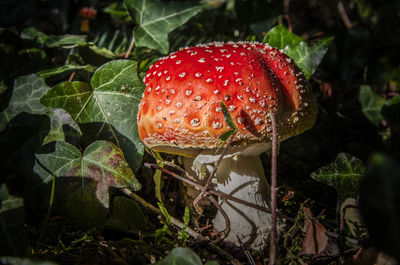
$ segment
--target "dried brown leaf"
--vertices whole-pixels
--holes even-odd
[[[326,234],[326,228],[314,218],[310,209],[305,207],[304,206],[303,210],[306,215],[305,222],[305,236],[302,243],[302,250],[300,254],[307,254],[318,255],[327,247],[328,241],[328,237]]]

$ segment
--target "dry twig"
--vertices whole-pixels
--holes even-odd
[[[214,241],[215,243],[219,243],[220,242],[229,234],[230,230],[230,221],[226,213],[214,198],[212,195],[208,195],[208,198],[213,204],[221,213],[225,221],[226,225],[226,229],[223,231],[219,233],[219,238]]]
[[[276,214],[277,216],[276,209],[277,205],[276,198],[277,173],[277,131],[275,117],[273,113],[271,113],[272,133],[272,142],[271,165],[271,222],[272,224],[270,237],[269,260],[269,265],[275,264],[276,252]]]
[[[252,255],[250,252],[245,246],[241,240],[239,236],[237,236],[238,241],[240,245],[240,246],[245,254],[246,257],[250,265],[256,265],[256,264]]]
[[[337,5],[339,13],[341,17],[343,22],[345,25],[347,29],[351,29],[353,27],[352,23],[349,18],[347,14],[342,1],[340,0],[339,0]]]
[[[71,83],[74,78],[76,74],[76,72],[72,72],[69,78],[68,82]]]
[[[126,53],[124,57],[126,59],[128,59],[134,47],[135,42],[135,38],[136,37],[132,36],[132,39],[129,47],[127,52]]]

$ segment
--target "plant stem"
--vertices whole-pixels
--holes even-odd
[[[133,34],[132,35],[132,39],[129,47],[127,52],[126,53],[124,57],[125,59],[129,59],[128,58],[130,55],[134,47],[135,42],[135,38]]]
[[[271,228],[270,237],[269,260],[269,265],[275,264],[276,252],[276,214],[277,216],[276,209],[277,205],[276,198],[277,173],[277,131],[275,117],[273,113],[271,113],[272,131],[272,142],[271,165],[271,193],[270,191],[271,197]]]

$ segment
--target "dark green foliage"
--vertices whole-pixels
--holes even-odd
[[[400,80],[399,57],[400,37],[399,2],[394,0],[308,1],[221,0],[187,1],[146,0],[90,1],[2,0],[0,6],[0,145],[2,151],[0,184],[0,256],[17,256],[0,258],[5,264],[51,264],[18,257],[50,259],[63,264],[151,264],[203,264],[202,260],[217,260],[205,264],[228,264],[232,261],[191,238],[186,230],[193,226],[194,215],[182,204],[183,198],[179,185],[160,171],[154,172],[143,167],[143,161],[153,163],[154,159],[145,154],[136,126],[139,101],[144,90],[142,80],[151,64],[163,56],[182,47],[215,41],[253,41],[266,42],[286,53],[304,73],[318,102],[319,114],[314,127],[301,135],[282,142],[278,158],[278,180],[282,211],[292,218],[300,218],[294,226],[298,230],[282,231],[292,242],[291,249],[278,245],[279,262],[286,264],[297,260],[323,262],[323,257],[299,257],[292,254],[301,252],[303,233],[301,203],[308,199],[313,199],[312,213],[324,213],[316,218],[332,233],[338,232],[342,216],[346,235],[364,240],[343,242],[339,239],[331,241],[345,251],[365,246],[365,223],[374,245],[397,258],[400,253],[398,179],[400,152]],[[161,221],[144,206],[122,194],[124,188],[137,192],[149,203],[163,200]],[[229,130],[220,136],[221,144],[238,131],[225,104],[220,104]],[[77,14],[86,4],[97,10],[97,17],[88,21],[88,32],[82,30],[84,19]],[[241,251],[227,252],[244,263],[249,262]],[[263,254],[254,252],[258,264],[266,264]],[[206,215],[197,220],[203,226],[213,218]],[[182,221],[183,228],[176,228],[170,218]],[[358,216],[358,197],[361,203],[362,219]],[[172,156],[162,158],[179,164]],[[262,156],[268,170],[269,157]],[[204,230],[203,235],[210,236],[213,230]],[[287,197],[288,191],[294,191],[294,198]],[[345,14],[337,8],[343,2]],[[338,256],[327,257],[339,263]]]
[[[372,156],[369,162],[367,172],[360,189],[360,206],[361,212],[371,237],[374,242],[376,247],[400,260],[400,207],[400,193],[398,192],[400,188],[400,162],[394,159],[389,155],[381,153],[377,153]]]
[[[4,184],[0,186],[0,236],[1,240],[0,241],[0,256],[21,256],[23,257],[27,255],[28,235],[23,222],[25,215],[23,208],[23,199],[10,195],[5,185]]]

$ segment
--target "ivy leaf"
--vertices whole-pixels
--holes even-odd
[[[8,106],[5,110],[0,113],[0,131],[4,130],[6,126],[14,117],[23,112],[31,114],[43,114],[49,109],[40,103],[40,99],[50,88],[45,83],[44,79],[34,74],[18,77],[14,83],[14,88],[13,93]]]
[[[136,41],[136,45],[139,47],[148,47],[159,51],[164,54],[168,53],[169,49],[168,34],[185,23],[202,10],[202,6],[191,3],[183,2],[162,2],[158,0],[124,0],[124,5],[137,25],[134,30],[134,34]]]
[[[27,27],[29,28],[25,28],[21,33],[21,39],[32,40],[37,42],[42,45],[44,45],[48,38],[48,35],[40,31],[34,27]]]
[[[23,204],[23,199],[10,195],[5,184],[0,186],[0,236],[1,240],[0,241],[0,255],[6,255],[25,256],[27,253],[28,243],[28,237],[27,232],[24,226],[24,222],[25,216]]]
[[[316,171],[311,174],[311,177],[316,180],[331,186],[337,190],[338,196],[338,208],[343,202],[347,198],[354,198],[357,196],[359,185],[364,174],[365,168],[362,161],[351,155],[346,153],[339,153],[335,161],[330,164],[323,167]]]
[[[322,60],[328,49],[329,45],[333,39],[333,36],[328,38],[322,39],[317,42],[310,47],[304,42],[302,42],[297,45],[288,45],[283,49],[286,54],[290,57],[294,59],[297,65],[303,72],[308,80],[315,71]]]
[[[115,60],[101,66],[94,74],[91,80],[91,88],[88,84],[81,82],[64,82],[57,85],[50,90],[41,100],[44,105],[55,108],[64,108],[79,124],[100,125],[93,129],[93,134],[96,139],[112,139],[115,144],[123,149],[127,155],[127,160],[135,170],[140,166],[141,160],[144,152],[144,148],[138,135],[136,121],[139,103],[144,88],[143,84],[136,75],[137,64],[135,61],[125,60]]]
[[[67,112],[63,109],[52,109],[45,114],[50,117],[50,129],[48,133],[43,140],[43,144],[49,143],[53,141],[64,141],[66,140],[76,142],[81,137],[82,133],[78,125]]]
[[[36,159],[34,170],[41,178],[44,183],[48,183],[52,181],[53,175],[57,177],[73,176],[77,176],[81,177],[82,175],[80,170],[81,166],[81,161],[82,155],[78,148],[66,142],[62,141],[56,141],[46,145],[39,149],[35,155]]]
[[[105,224],[107,228],[115,229],[123,232],[128,233],[143,231],[146,229],[146,225],[147,221],[146,217],[137,202],[131,199],[120,196],[116,196],[113,201],[112,214],[107,220]]]
[[[358,97],[360,104],[361,102],[362,111],[368,120],[376,126],[378,126],[383,119],[383,117],[381,114],[382,107],[385,105],[385,99],[384,99],[375,93],[370,86],[366,85],[362,85],[360,88]]]
[[[135,191],[139,190],[141,186],[129,166],[126,162],[122,151],[112,143],[105,141],[97,141],[87,147],[83,154],[82,169],[83,174],[88,177],[98,181],[97,192],[97,197],[107,209],[109,200],[108,191],[108,187],[115,187],[119,188],[126,187]]]
[[[45,43],[46,46],[50,48],[54,48],[59,47],[66,48],[68,49],[76,47],[80,44],[86,43],[85,42],[85,36],[81,35],[74,35],[66,34],[64,35],[55,35],[49,36]]]
[[[89,84],[79,81],[72,82],[62,82],[51,88],[40,100],[43,105],[54,108],[62,108],[66,110],[72,117],[74,119],[78,121],[80,113],[86,108],[88,103],[93,95],[94,91]]]
[[[303,72],[306,78],[309,79],[316,69],[320,63],[322,59],[326,53],[329,45],[333,39],[333,37],[330,37],[322,39],[310,46],[306,43],[304,39],[297,35],[292,33],[286,28],[282,25],[278,25],[270,30],[265,37],[263,41],[264,43],[266,42],[273,47],[282,50],[290,57],[293,58],[297,65]]]
[[[109,142],[105,141],[97,141],[88,146],[82,155],[76,147],[66,142],[58,141],[44,147],[36,155],[37,161],[35,165],[34,170],[42,179],[45,184],[51,181],[53,175],[57,177],[66,177],[70,176],[90,178],[97,181],[96,196],[98,200],[102,203],[106,209],[109,205],[109,195],[108,191],[109,187],[115,187],[119,188],[126,187],[136,191],[140,189],[141,186],[134,174],[125,160],[124,155],[120,148]]]
[[[0,213],[2,213],[9,210],[20,207],[23,207],[23,199],[21,198],[16,197],[9,194],[7,188],[5,184],[2,184],[0,187]]]
[[[289,31],[286,27],[281,24],[276,26],[270,30],[268,32],[264,38],[263,43],[268,43],[269,45],[278,49],[282,49],[286,47],[288,45],[298,45],[299,43],[304,41],[304,39],[297,35]]]
[[[86,69],[90,67],[91,66],[86,65],[80,66],[82,65],[75,65],[69,64],[45,70],[44,70],[37,72],[38,75],[44,78],[48,78],[57,75],[62,74],[66,72],[79,70],[82,69]]]
[[[73,48],[80,44],[85,43],[85,35],[72,35],[68,34],[62,35],[47,35],[34,27],[28,27],[21,32],[21,38],[23,39],[32,40],[37,42],[42,45],[46,46],[50,48],[55,48],[59,47],[64,48]]]

